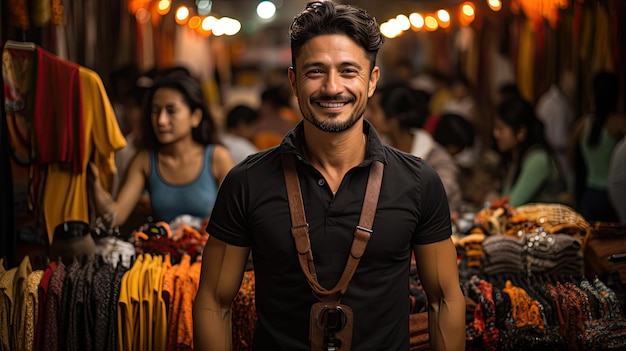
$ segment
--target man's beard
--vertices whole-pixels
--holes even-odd
[[[304,115],[305,119],[315,126],[315,127],[324,132],[333,133],[339,133],[349,129],[361,118],[362,114],[357,118],[353,113],[348,121],[342,122],[338,124],[332,120],[328,122],[323,122],[316,119],[314,114],[312,113],[308,115]]]
[[[335,119],[340,114],[329,114],[330,118],[329,121],[323,122],[317,119],[314,113],[310,110],[308,115],[301,111],[304,118],[320,130],[324,132],[331,133],[339,133],[349,129],[362,117],[365,111],[365,108],[357,111],[353,111],[348,120],[344,122],[336,122]]]

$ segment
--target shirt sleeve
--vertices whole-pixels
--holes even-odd
[[[220,186],[218,192],[214,207],[206,229],[207,233],[228,244],[236,246],[245,247],[251,246],[251,238],[247,223],[246,209],[247,197],[249,193],[247,190],[248,185],[246,178],[247,171],[245,165],[240,164],[231,169]]]
[[[445,191],[441,180],[435,170],[424,162],[421,168],[420,210],[419,223],[413,239],[413,244],[427,244],[436,242],[449,238],[452,233],[449,207]]]
[[[533,150],[525,158],[521,166],[521,170],[516,182],[512,187],[509,194],[509,203],[513,206],[519,206],[529,202],[541,187],[544,182],[549,178],[552,167],[548,154],[543,150]]]

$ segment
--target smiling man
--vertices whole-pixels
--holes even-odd
[[[415,253],[421,280],[428,297],[431,350],[465,350],[465,304],[460,287],[446,195],[439,177],[423,160],[382,145],[375,131],[363,117],[368,98],[373,94],[380,76],[376,55],[384,41],[375,19],[362,9],[329,1],[312,1],[295,18],[290,28],[292,63],[288,75],[304,119],[287,135],[279,146],[260,152],[233,168],[221,186],[207,230],[211,236],[204,251],[200,284],[194,303],[194,350],[230,350],[232,345],[230,308],[241,282],[248,254],[252,250],[256,287],[255,298],[258,321],[253,344],[254,350],[409,350],[409,308],[408,285],[411,254]],[[299,182],[305,226],[297,226],[290,205],[293,192],[288,193],[284,168],[291,164]],[[379,196],[375,198],[372,226],[363,228],[360,219],[363,204],[371,204],[369,197],[370,168],[383,169]],[[319,294],[343,285],[344,270],[350,273],[347,286],[331,295]],[[352,244],[363,236],[367,238],[363,255]],[[305,245],[300,242],[302,227],[306,228]],[[307,255],[304,264],[298,256]]]

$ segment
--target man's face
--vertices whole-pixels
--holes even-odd
[[[305,119],[322,131],[337,133],[348,129],[361,118],[366,107],[368,98],[373,94],[380,75],[379,67],[375,67],[370,73],[370,62],[367,57],[364,50],[347,36],[338,34],[318,36],[310,40],[302,47],[300,55],[295,61],[296,67],[288,71],[293,92],[297,97],[301,112]]]

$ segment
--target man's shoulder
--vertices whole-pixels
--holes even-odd
[[[231,173],[244,172],[248,173],[253,172],[265,172],[267,169],[276,167],[280,162],[278,147],[274,147],[256,152],[251,154],[245,159],[232,168]]]
[[[387,145],[383,145],[382,149],[385,156],[386,165],[392,168],[398,167],[401,168],[411,168],[415,167],[422,168],[426,165],[425,160],[418,156],[408,153]]]

